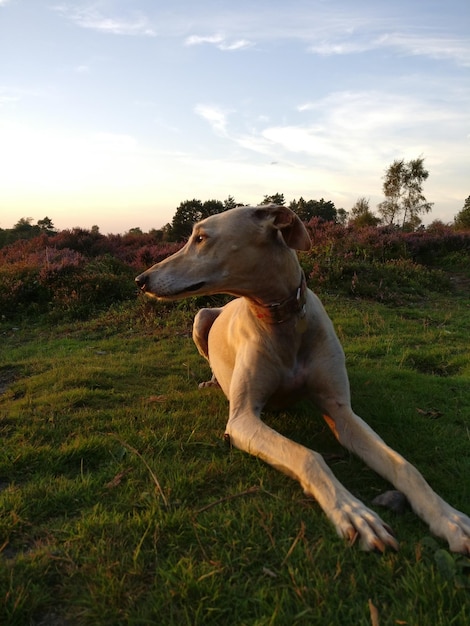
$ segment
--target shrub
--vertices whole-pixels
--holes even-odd
[[[22,260],[3,264],[0,268],[0,309],[3,315],[11,316],[26,313],[38,313],[53,312],[60,315],[66,314],[72,317],[85,317],[99,308],[107,307],[114,302],[134,297],[135,289],[133,281],[134,270],[111,256],[99,257],[90,261],[79,253],[68,249],[56,250],[48,248],[47,255],[42,251],[26,255]]]
[[[345,227],[315,218],[306,224],[313,242],[311,250],[300,255],[301,265],[317,291],[331,292],[376,299],[385,302],[401,302],[411,298],[422,297],[428,292],[440,292],[449,290],[449,281],[443,273],[423,264],[449,253],[453,249],[464,250],[470,241],[463,239],[452,232],[439,233],[427,235],[425,231],[421,233],[405,233],[393,227],[365,227],[361,228]]]
[[[132,233],[104,236],[98,232],[77,228],[52,235],[43,233],[33,239],[16,241],[0,250],[0,310],[3,315],[12,316],[28,313],[85,317],[114,303],[133,298],[136,292],[133,279],[136,274],[180,249],[183,244],[162,242],[158,233]],[[470,250],[470,232],[459,231],[438,222],[427,230],[406,233],[394,227],[347,227],[315,217],[306,224],[312,240],[312,249],[299,255],[302,267],[316,290],[375,299],[386,302],[402,302],[407,299],[425,296],[426,292],[446,291],[449,284],[445,276],[437,267],[468,273],[468,258]]]
[[[45,272],[44,281],[51,293],[50,307],[54,312],[76,318],[85,318],[92,314],[99,309],[107,308],[112,304],[135,297],[136,289],[133,281],[134,273],[132,269],[111,256],[104,256],[82,264],[79,268],[64,268],[60,271]]]

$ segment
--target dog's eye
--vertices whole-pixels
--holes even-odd
[[[206,236],[201,234],[195,236],[194,240],[196,244],[200,244],[204,242],[206,238]]]

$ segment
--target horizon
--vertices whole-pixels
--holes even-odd
[[[196,5],[187,0],[176,0],[170,8],[149,0],[135,0],[131,6],[123,0],[81,0],[74,3],[43,0],[0,0],[0,54],[6,59],[0,79],[0,229],[12,228],[20,219],[32,217],[34,224],[47,215],[58,229],[99,227],[102,233],[123,233],[138,227],[145,232],[169,224],[180,203],[195,198],[225,200],[229,195],[242,204],[259,204],[265,195],[283,193],[287,204],[300,198],[330,201],[349,212],[359,197],[370,198],[370,209],[377,214],[377,204],[383,200],[382,177],[393,160],[423,158],[430,177],[423,186],[425,197],[435,205],[422,222],[452,222],[469,195],[468,175],[470,104],[470,42],[467,31],[470,6],[466,0],[426,3],[426,13],[417,3],[358,0],[353,6],[345,0],[294,0],[287,5],[279,0],[239,1],[235,7],[228,1],[204,0]]]

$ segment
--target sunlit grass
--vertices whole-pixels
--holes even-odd
[[[464,625],[470,620],[465,560],[448,555],[455,567],[451,574],[435,561],[436,550],[447,546],[429,543],[427,527],[410,512],[400,516],[380,511],[400,539],[400,553],[365,554],[341,541],[315,502],[305,497],[298,485],[255,458],[227,447],[223,440],[228,404],[215,389],[198,390],[197,383],[210,375],[207,365],[199,356],[190,339],[191,306],[148,308],[139,303],[115,308],[90,321],[49,326],[41,320],[12,330],[11,324],[1,327],[0,380],[9,381],[0,399],[0,623],[24,625],[62,619],[56,624],[257,624],[371,624],[369,599],[378,610],[381,624]],[[435,488],[454,505],[470,513],[470,357],[468,353],[469,299],[435,300],[399,308],[327,296],[325,304],[336,325],[347,354],[354,408],[394,447],[416,463]],[[358,460],[341,449],[316,412],[304,403],[286,413],[266,413],[265,420],[285,434],[324,453],[340,481],[367,503],[389,486]]]

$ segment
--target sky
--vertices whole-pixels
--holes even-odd
[[[47,216],[58,229],[99,226],[102,233],[122,233],[138,226],[146,231],[169,223],[181,201],[233,198],[243,204],[259,204],[267,194],[283,193],[287,203],[298,198],[332,200],[336,207],[349,211],[359,197],[369,198],[372,211],[382,199],[383,174],[394,160],[424,157],[429,174],[423,193],[434,205],[424,224],[437,219],[451,223],[470,193],[470,3],[466,0],[208,0],[0,0],[0,228],[11,228],[19,219],[31,217],[34,223]]]

